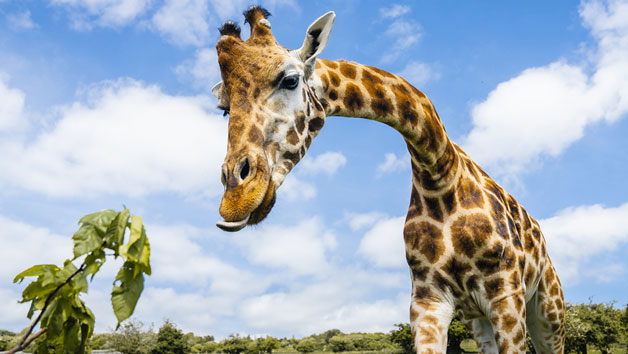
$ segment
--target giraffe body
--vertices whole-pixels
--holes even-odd
[[[310,25],[302,48],[293,52],[279,46],[271,35],[267,12],[256,6],[244,13],[251,26],[251,37],[244,43],[239,37],[239,30],[223,26],[217,47],[223,80],[214,90],[222,107],[230,111],[228,152],[223,167],[225,190],[220,210],[224,220],[217,225],[231,232],[260,221],[270,212],[275,199],[275,191],[289,172],[303,156],[329,116],[335,115],[365,118],[380,121],[399,131],[407,144],[411,159],[413,176],[410,203],[403,233],[412,281],[411,323],[418,353],[442,353],[446,351],[448,326],[455,313],[470,328],[483,353],[526,353],[525,333],[527,328],[538,353],[563,353],[565,331],[565,308],[561,286],[546,250],[545,241],[538,224],[515,199],[490,178],[464,151],[449,139],[434,107],[426,96],[400,77],[376,68],[351,62],[316,59],[326,44],[334,18],[333,13],[326,14]]]

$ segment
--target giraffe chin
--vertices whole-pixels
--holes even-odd
[[[248,225],[255,225],[265,219],[272,209],[276,200],[276,194],[274,185],[272,181],[270,181],[262,203],[243,219],[238,221],[220,221],[216,223],[216,226],[224,231],[231,232],[239,231]]]

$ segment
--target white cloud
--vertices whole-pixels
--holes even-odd
[[[34,226],[18,221],[0,215],[0,248],[0,257],[3,261],[3,265],[0,269],[0,284],[12,284],[13,278],[20,272],[34,265],[33,260],[37,260],[38,264],[53,264],[62,265],[65,259],[71,258],[73,246],[72,240],[70,236],[63,236],[57,235],[44,228]],[[14,285],[17,290],[19,285]]]
[[[174,69],[176,74],[182,79],[191,81],[195,86],[207,92],[210,92],[212,87],[221,80],[221,79],[216,50],[212,48],[204,48],[197,51],[194,59],[190,59],[185,61]]]
[[[32,226],[0,215],[0,258],[3,262],[0,272],[0,322],[0,328],[21,329],[28,325],[29,321],[26,317],[28,310],[28,304],[22,305],[16,302],[21,299],[21,293],[32,278],[26,278],[22,284],[13,284],[14,277],[24,270],[36,264],[51,264],[62,265],[65,259],[70,258],[72,254],[72,238],[57,235],[44,228]]]
[[[358,254],[365,258],[378,267],[402,267],[407,266],[405,258],[405,247],[403,235],[403,230],[405,222],[405,217],[386,218],[378,221],[370,230],[366,232],[360,243]]]
[[[402,77],[415,87],[420,88],[430,81],[434,81],[440,79],[440,73],[435,69],[433,65],[426,63],[415,61],[410,61],[405,67],[398,75]]]
[[[4,167],[3,173],[0,177],[0,184],[18,187],[53,196],[79,196],[89,198],[96,195],[115,194],[137,196],[166,191],[172,191],[185,194],[200,193],[210,196],[218,195],[223,191],[217,177],[225,153],[226,123],[222,117],[209,113],[207,107],[209,101],[207,97],[172,96],[165,94],[156,86],[146,86],[134,80],[122,80],[117,82],[107,82],[88,91],[88,103],[75,103],[60,109],[60,117],[55,123],[53,128],[38,135],[27,142],[9,141],[0,146],[0,161]]]
[[[320,154],[313,158],[305,157],[301,162],[299,171],[304,174],[314,175],[319,173],[323,173],[332,176],[340,168],[346,165],[347,159],[341,152],[327,152],[326,153]]]
[[[377,212],[370,212],[368,213],[345,213],[345,221],[349,226],[352,231],[356,231],[372,226],[376,222],[381,219],[385,218],[387,216],[385,213]]]
[[[570,283],[577,283],[582,276],[582,272],[590,267],[590,261],[596,256],[615,249],[628,242],[628,203],[615,208],[606,208],[600,205],[583,206],[568,208],[558,212],[556,216],[539,221],[546,239],[550,256],[563,282]],[[609,269],[617,269],[615,264]],[[616,271],[614,275],[619,275]],[[613,275],[609,273],[607,277]]]
[[[396,289],[402,283],[409,285],[409,277],[405,282],[399,278],[398,274],[385,273],[377,274],[358,271],[348,271],[330,275],[328,280],[307,284],[292,291],[279,291],[251,298],[242,304],[241,316],[246,323],[253,328],[277,331],[287,336],[294,335],[299,336],[322,332],[331,328],[337,328],[346,332],[389,331],[394,323],[405,322],[408,316],[409,291],[391,299],[369,301],[365,300],[369,293],[386,285],[384,282],[394,278]]]
[[[24,107],[25,95],[21,90],[9,87],[1,75],[0,76],[0,133],[4,132],[8,132],[25,125]]]
[[[17,30],[26,30],[33,29],[38,26],[32,21],[30,10],[25,11],[20,13],[8,14],[6,16],[7,22],[12,29]]]
[[[628,14],[628,2],[610,1],[607,7],[597,0],[583,5],[580,12],[585,26],[590,28],[597,41],[597,52],[591,53],[593,73],[589,76],[587,66],[569,64],[560,60],[546,66],[527,69],[517,76],[498,85],[489,95],[486,100],[474,106],[471,113],[474,127],[464,139],[463,146],[474,159],[491,168],[497,174],[514,176],[546,156],[556,157],[582,136],[586,127],[600,121],[612,122],[626,115],[628,111]]]
[[[293,226],[265,225],[259,230],[247,230],[235,236],[237,241],[251,263],[273,268],[286,269],[295,275],[316,274],[331,270],[325,253],[336,248],[336,239],[333,233],[325,228],[322,222],[318,218],[313,217]]]
[[[385,174],[398,172],[409,168],[411,164],[409,154],[407,153],[400,157],[393,153],[385,153],[385,161],[377,166],[376,176],[380,177]]]
[[[29,325],[29,321],[26,316],[29,308],[29,304],[18,304],[18,301],[22,299],[21,294],[5,288],[0,288],[0,313],[2,313],[2,317],[0,317],[0,328],[5,329],[13,329],[11,328],[20,329],[25,328]]]
[[[315,197],[317,192],[316,187],[312,184],[308,182],[302,180],[294,174],[288,174],[286,178],[281,186],[278,190],[278,198],[283,199],[290,201],[298,201],[309,200]]]
[[[380,15],[384,18],[395,18],[401,16],[410,12],[411,11],[410,7],[406,5],[394,4],[394,5],[388,8],[380,8],[379,11]]]
[[[163,6],[152,16],[152,23],[155,29],[164,35],[174,44],[183,45],[190,45],[201,46],[207,43],[210,38],[209,25],[209,12],[207,0],[167,0]]]
[[[89,30],[95,25],[107,27],[114,27],[126,25],[130,23],[147,10],[150,4],[151,0],[53,0],[50,2],[54,5],[65,7],[70,13],[71,20],[73,21],[72,26],[76,29]]]
[[[393,62],[400,57],[402,52],[417,44],[422,36],[422,27],[417,23],[411,20],[405,20],[400,18],[393,21],[389,26],[385,32],[386,37],[394,38],[394,41],[391,47],[381,59],[381,63],[386,64]]]

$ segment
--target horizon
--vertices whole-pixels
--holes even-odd
[[[14,275],[34,264],[61,263],[72,255],[72,239],[79,217],[99,210],[129,208],[132,214],[143,216],[151,246],[153,275],[148,277],[133,317],[150,324],[169,318],[186,332],[207,333],[222,338],[231,333],[288,337],[337,329],[346,332],[389,332],[395,324],[409,322],[410,276],[404,255],[402,230],[411,190],[410,160],[401,136],[387,126],[366,120],[330,117],[307,154],[278,189],[277,204],[265,222],[233,234],[219,231],[220,167],[226,152],[226,121],[209,89],[221,79],[215,51],[219,25],[229,19],[241,24],[244,39],[249,35],[241,14],[252,3],[267,7],[276,41],[289,48],[299,48],[309,24],[330,9],[337,13],[329,42],[320,59],[343,59],[373,66],[401,75],[431,98],[450,136],[540,223],[568,303],[628,301],[628,190],[625,186],[628,166],[628,0],[510,4],[422,3],[399,1],[389,4],[328,1],[302,3],[292,0],[251,2],[243,0],[113,0],[108,2],[0,0],[0,137],[0,255],[7,263],[0,272],[0,328],[17,331],[29,325],[27,306],[17,304],[25,284],[12,284]],[[119,264],[110,259],[91,285],[84,302],[96,313],[96,333],[116,326],[108,295]]]

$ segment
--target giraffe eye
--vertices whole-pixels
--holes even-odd
[[[286,89],[290,89],[290,90],[294,89],[298,86],[299,80],[299,76],[297,75],[292,75],[290,76],[284,77],[282,81],[281,82],[280,87]]]

